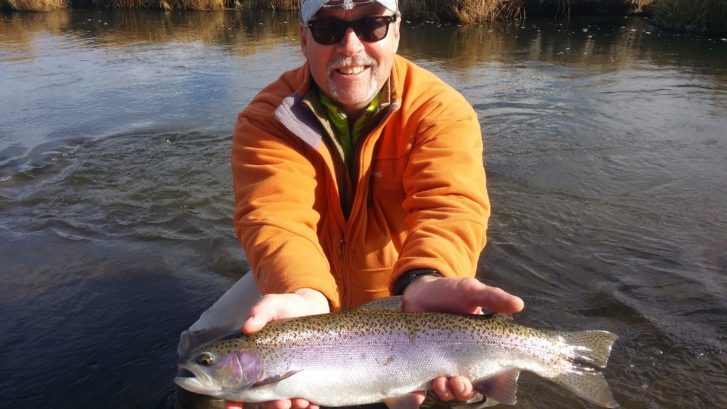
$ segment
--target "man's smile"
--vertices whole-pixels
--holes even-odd
[[[359,66],[341,67],[337,68],[336,71],[341,74],[348,75],[353,75],[358,74],[369,68],[370,66],[366,65],[368,66]]]

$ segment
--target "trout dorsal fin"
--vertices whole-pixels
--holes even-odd
[[[489,312],[485,314],[482,315],[486,318],[489,319],[498,319],[504,321],[513,321],[513,317],[512,314],[508,313],[494,312]]]
[[[381,309],[394,312],[402,312],[402,306],[403,302],[401,296],[391,296],[382,298],[369,302],[358,307],[359,308],[366,308]]]

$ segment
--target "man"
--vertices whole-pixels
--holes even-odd
[[[406,311],[445,311],[475,313],[482,307],[503,312],[517,312],[524,307],[521,299],[474,279],[478,257],[485,244],[489,205],[485,184],[480,127],[475,112],[462,96],[430,73],[397,55],[401,20],[396,0],[360,1],[301,0],[301,48],[307,62],[298,69],[290,71],[262,90],[239,116],[232,147],[235,202],[234,227],[248,259],[261,298],[241,295],[250,289],[232,290],[222,298],[256,300],[242,320],[242,332],[256,332],[273,320],[335,311],[393,294],[402,295]],[[436,378],[432,387],[441,399],[469,399],[473,392],[469,379],[457,376]],[[317,408],[314,402],[297,399],[264,403],[264,409]],[[414,393],[410,402],[421,403],[424,393]],[[228,401],[230,409],[238,405]]]

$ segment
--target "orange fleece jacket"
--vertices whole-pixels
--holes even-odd
[[[481,131],[476,114],[464,97],[431,73],[400,56],[396,56],[390,80],[392,102],[378,124],[361,140],[355,163],[357,179],[349,218],[344,216],[339,195],[345,171],[318,118],[300,102],[312,84],[307,65],[287,72],[260,92],[239,115],[233,138],[232,157],[235,202],[234,227],[262,293],[283,293],[306,287],[318,290],[327,297],[333,310],[361,304],[390,294],[392,283],[406,271],[419,268],[435,269],[445,276],[475,276],[478,256],[486,243],[486,230],[490,209],[486,188]]]

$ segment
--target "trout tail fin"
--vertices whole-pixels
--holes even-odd
[[[619,406],[612,396],[610,389],[602,373],[602,369],[606,368],[611,349],[618,336],[606,331],[583,331],[568,333],[560,333],[571,349],[570,365],[566,371],[552,380],[561,385],[582,398],[603,407],[614,408]]]

